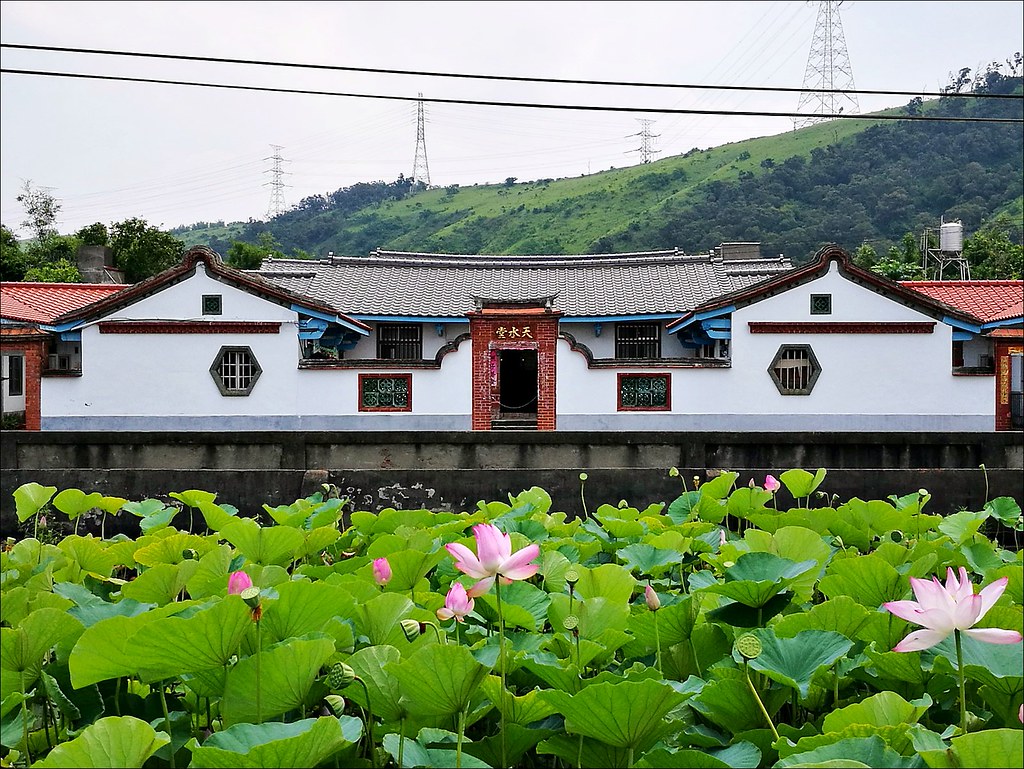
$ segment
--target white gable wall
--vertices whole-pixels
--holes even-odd
[[[732,313],[731,368],[587,369],[585,359],[561,341],[558,350],[558,428],[569,430],[606,429],[730,430],[824,430],[847,431],[882,430],[994,430],[994,387],[992,377],[953,376],[951,363],[952,329],[941,322],[843,278],[835,262],[824,276]],[[751,322],[935,322],[932,334],[750,334]],[[672,412],[617,412],[617,373],[670,373],[672,380]],[[810,344],[822,370],[810,395],[781,395],[767,371],[782,344]],[[831,294],[832,315],[810,315],[811,294]]]

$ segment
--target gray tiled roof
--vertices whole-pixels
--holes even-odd
[[[320,300],[347,314],[358,316],[391,316],[460,317],[474,309],[474,297],[515,301],[555,295],[553,307],[568,317],[600,317],[630,315],[685,313],[698,305],[729,292],[744,288],[793,268],[787,257],[724,259],[714,254],[688,255],[673,250],[609,255],[557,255],[523,256],[461,255],[376,251],[367,256],[332,256],[322,260],[266,259],[256,274],[280,287]]]

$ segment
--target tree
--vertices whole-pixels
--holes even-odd
[[[98,222],[82,228],[76,233],[76,237],[80,240],[82,245],[89,246],[109,246],[109,232],[104,224]]]
[[[21,224],[31,230],[36,240],[41,241],[58,234],[56,227],[56,219],[62,205],[46,189],[33,187],[31,180],[26,180],[23,185],[22,192],[16,199],[25,208],[26,218]]]
[[[181,260],[185,248],[184,243],[172,235],[162,231],[139,218],[132,218],[111,225],[111,244],[115,266],[124,272],[126,281],[134,283],[156,274],[173,266]]]
[[[1011,243],[1006,232],[1001,232],[979,232],[964,241],[963,255],[971,266],[971,276],[975,279],[1021,280],[1024,272],[1024,245]]]
[[[24,279],[25,272],[28,268],[27,260],[13,231],[4,225],[0,225],[0,280],[7,281],[20,281]]]
[[[285,258],[280,245],[270,232],[264,231],[257,236],[258,244],[254,245],[240,241],[234,241],[226,253],[226,261],[228,265],[237,269],[248,270],[254,270],[259,269],[264,259],[269,257],[278,258]]]
[[[64,258],[56,260],[40,263],[28,270],[24,277],[24,281],[59,283],[81,283],[81,277],[78,267],[74,262]]]

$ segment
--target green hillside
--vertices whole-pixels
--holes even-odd
[[[256,244],[261,232],[269,232],[285,252],[320,256],[330,252],[360,255],[376,248],[407,251],[510,254],[620,252],[677,247],[695,253],[729,240],[761,241],[765,253],[783,253],[800,262],[826,243],[835,242],[851,251],[866,243],[880,253],[901,241],[905,233],[937,227],[941,220],[961,220],[968,235],[999,214],[1000,226],[1009,226],[1011,239],[1020,243],[1024,143],[1020,124],[840,119],[774,136],[753,139],[572,179],[509,180],[505,184],[413,190],[407,181],[367,183],[310,198],[273,220],[174,232],[190,243],[205,243],[224,254],[234,240]],[[1022,99],[942,98],[879,114],[1022,118]],[[992,92],[1021,94],[1021,78],[1002,78],[988,85]]]

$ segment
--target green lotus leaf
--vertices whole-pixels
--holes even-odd
[[[849,596],[862,605],[871,609],[879,607],[885,602],[903,599],[910,589],[908,580],[886,561],[874,554],[854,557],[833,558],[818,585],[818,589],[829,598],[835,598],[841,595]]]
[[[167,528],[180,511],[177,507],[172,506],[168,506],[157,512],[147,515],[141,519],[139,523],[140,529],[144,534],[149,534],[159,532]]]
[[[864,650],[872,664],[864,667],[867,673],[887,682],[900,682],[924,685],[931,676],[931,672],[924,669],[921,664],[921,652],[903,652],[881,651],[877,649],[872,645]]]
[[[549,754],[557,756],[564,766],[581,766],[590,769],[619,769],[629,766],[629,748],[618,748],[594,739],[561,733],[539,742],[536,749],[538,754]]]
[[[508,766],[519,766],[524,755],[541,741],[557,734],[556,730],[543,728],[528,728],[517,723],[506,722],[504,733],[504,748]],[[475,765],[484,769],[500,766],[502,755],[502,735],[491,735],[463,745],[463,766],[471,766],[465,762],[467,754],[472,758],[479,759],[480,763]],[[448,751],[447,761],[434,765],[450,767],[454,765],[454,751]],[[433,757],[437,759],[446,757],[436,755],[441,751],[431,751]]]
[[[1004,525],[1008,527],[1020,529],[1022,512],[1021,507],[1018,501],[1012,497],[1006,496],[1002,496],[989,500],[985,505],[985,510],[991,516],[996,518]]]
[[[369,645],[390,645],[399,648],[408,642],[399,623],[403,619],[408,618],[414,609],[414,605],[408,597],[399,593],[383,593],[359,605],[355,608],[356,634],[367,637]]]
[[[131,638],[142,627],[169,613],[182,610],[182,605],[172,604],[130,616],[118,614],[100,620],[89,626],[78,640],[69,657],[69,665],[73,686],[78,688],[108,679],[134,675],[138,669],[135,660],[135,649]]]
[[[88,727],[77,737],[70,741],[55,746],[45,758],[32,765],[44,769],[80,769],[84,767],[139,768],[159,749],[170,742],[170,738],[163,732],[158,732],[145,722],[130,716],[102,718]]]
[[[690,749],[679,750],[672,752],[661,748],[646,753],[640,760],[635,762],[633,766],[639,769],[730,769],[730,764],[702,750]]]
[[[192,598],[200,600],[216,595],[226,595],[232,557],[232,550],[229,544],[222,543],[200,556],[198,563],[198,567],[186,583],[188,593]],[[265,586],[260,582],[261,587]]]
[[[676,644],[689,640],[697,617],[699,600],[690,595],[672,604],[662,606],[657,613],[658,638],[664,650]],[[655,622],[655,612],[641,611],[629,617],[627,629],[635,640],[626,649],[630,649],[635,645],[645,652],[654,650],[656,642],[654,626]]]
[[[427,552],[415,549],[404,548],[386,555],[392,571],[392,577],[385,589],[406,592],[415,587],[423,578],[426,574],[445,558],[449,557],[447,551],[442,549],[431,552]]]
[[[686,522],[696,515],[696,510],[702,498],[699,491],[688,491],[683,493],[670,504],[668,509],[667,514],[674,524],[678,525]]]
[[[727,503],[727,512],[738,518],[747,519],[752,515],[764,512],[774,496],[771,493],[756,487],[743,486],[730,493]]]
[[[583,688],[583,684],[580,673],[575,664],[567,659],[563,660],[548,652],[534,652],[526,655],[521,666],[553,689],[573,693],[577,692]]]
[[[134,551],[134,559],[136,563],[148,567],[152,567],[162,564],[175,564],[185,560],[185,550],[195,550],[199,556],[217,547],[217,543],[211,539],[185,532],[174,532],[155,539],[140,547]]]
[[[489,769],[491,765],[469,753],[467,748],[478,743],[464,742],[461,757],[454,747],[430,747],[430,745],[452,745],[457,739],[457,735],[437,729],[423,728],[415,740],[392,733],[384,736],[381,746],[394,758],[397,766],[398,757],[401,752],[403,767],[451,767],[460,766],[466,769]],[[446,739],[438,741],[438,732],[445,735]],[[506,735],[506,741],[510,739],[512,735]]]
[[[271,517],[277,525],[301,528],[303,523],[308,519],[311,513],[311,505],[304,500],[299,500],[289,505],[281,505],[273,507],[264,503],[263,508]]]
[[[868,625],[877,614],[870,611],[848,596],[842,595],[815,605],[809,610],[786,615],[771,626],[778,637],[792,637],[804,630],[820,630],[838,633],[852,640],[856,640],[860,631]]]
[[[154,607],[154,604],[141,604],[131,599],[123,599],[115,603],[104,600],[82,585],[69,582],[55,583],[53,588],[55,593],[73,602],[74,606],[67,610],[69,614],[75,617],[87,628],[102,620],[116,615],[133,616],[140,614]]]
[[[487,669],[475,660],[469,650],[465,646],[431,644],[422,648],[400,663],[392,663],[385,668],[398,680],[400,691],[409,701],[411,712],[424,716],[450,716],[462,711],[487,675]]]
[[[583,598],[601,597],[613,603],[628,603],[632,598],[636,583],[635,579],[626,568],[616,564],[607,563],[591,568],[579,566],[575,568],[580,576],[575,588],[576,597]]]
[[[501,587],[501,593],[503,620],[507,628],[517,626],[532,631],[543,625],[548,615],[548,609],[551,598],[548,594],[533,585],[523,581],[519,581]],[[489,619],[497,621],[497,596],[493,590],[476,599],[477,611]],[[489,611],[481,611],[485,606]]]
[[[763,606],[776,595],[785,591],[796,578],[817,567],[817,562],[813,560],[797,562],[766,552],[749,552],[739,557],[734,565],[725,569],[725,582],[711,584],[701,588],[700,592],[709,592],[725,596],[744,605],[755,608]]]
[[[803,699],[807,698],[812,679],[819,670],[830,665],[849,651],[853,645],[851,641],[838,633],[814,630],[803,631],[791,638],[779,638],[770,629],[761,631],[756,634],[761,641],[762,650],[759,656],[749,662],[750,667],[763,673],[773,680],[797,689]]]
[[[30,590],[23,586],[4,589],[0,606],[0,623],[9,627],[15,627],[27,616],[32,612],[42,608],[53,608],[62,611],[66,611],[74,606],[73,602],[56,592],[46,592],[39,590]]]
[[[654,577],[658,577],[675,566],[679,561],[679,555],[676,551],[661,549],[645,543],[635,543],[617,550],[617,556],[630,571]]]
[[[864,501],[858,498],[853,498],[838,507],[836,513],[844,520],[852,526],[875,537],[881,536],[892,531],[903,531],[908,529],[913,518],[913,512],[906,509],[898,509],[888,502],[881,500]]]
[[[225,666],[238,650],[252,623],[250,611],[239,596],[231,595],[188,617],[174,616],[162,617],[141,627],[132,638],[132,644],[135,648],[133,659],[140,677],[143,681],[154,681],[183,673]]]
[[[201,504],[205,502],[213,502],[216,498],[216,494],[211,492],[200,490],[187,490],[180,492],[170,492],[168,496],[172,498],[180,501],[185,505],[189,507],[198,509]]]
[[[34,515],[45,507],[57,491],[57,487],[43,486],[34,482],[30,482],[19,487],[13,493],[16,505],[16,512],[19,522],[23,522]]]
[[[122,586],[121,593],[125,598],[144,603],[149,603],[161,606],[171,602],[183,591],[188,580],[199,567],[199,561],[183,561],[179,563],[163,563],[146,570],[129,583]]]
[[[138,517],[143,518],[163,511],[167,509],[165,503],[159,500],[150,498],[140,501],[126,502],[122,507],[122,509]]]
[[[203,500],[198,503],[197,507],[204,518],[207,528],[211,531],[218,532],[226,525],[238,519],[236,516],[237,511],[229,506],[224,506],[218,505],[211,500]]]
[[[708,498],[716,500],[724,500],[730,493],[740,473],[729,471],[723,471],[712,479],[700,485],[699,490],[701,495]]]
[[[938,527],[939,531],[948,536],[955,545],[961,545],[975,537],[982,524],[988,519],[989,513],[987,509],[980,512],[962,511],[945,516]]]
[[[951,750],[956,766],[972,767],[972,769],[996,769],[1000,767],[1018,767],[1024,765],[1024,742],[1022,742],[1020,729],[999,728],[980,731],[951,738]],[[924,757],[929,766],[937,766],[928,761],[929,757],[926,753]]]
[[[873,726],[893,726],[916,723],[932,704],[931,699],[926,693],[922,699],[909,702],[893,691],[882,691],[863,700],[831,712],[825,716],[822,726],[822,733],[840,732],[849,726],[856,724],[865,724]]]
[[[335,753],[360,739],[361,727],[357,719],[346,717],[344,723],[336,718],[324,716],[287,723],[239,723],[212,735],[201,745],[194,739],[187,745],[192,753],[191,766],[231,769],[288,769],[292,767],[321,766]]]
[[[304,532],[305,541],[301,553],[302,557],[320,553],[340,538],[341,533],[337,528],[330,526],[323,526]]]
[[[616,539],[631,539],[641,537],[645,534],[645,527],[641,522],[634,520],[630,520],[618,518],[600,518],[595,514],[604,530],[612,537]]]
[[[578,618],[577,630],[581,639],[598,640],[608,630],[621,631],[625,629],[630,617],[629,605],[622,603],[614,602],[602,597],[595,597],[584,601],[578,600],[572,601],[572,614]],[[566,595],[552,595],[548,610],[548,620],[552,627],[558,629],[564,628],[564,622],[569,613],[570,598]]]
[[[241,518],[223,526],[218,534],[228,541],[251,562],[262,565],[283,565],[293,560],[304,543],[303,533],[293,528],[277,526],[269,527],[262,527],[252,518]]]
[[[785,471],[779,475],[779,479],[786,487],[794,499],[800,499],[808,497],[818,488],[824,479],[826,474],[825,468],[819,468],[813,476],[809,471],[798,468]]]
[[[833,765],[826,762],[839,760],[858,762],[869,767],[890,767],[894,769],[912,769],[921,765],[917,757],[904,757],[886,745],[885,741],[877,735],[873,736],[846,738],[811,750],[790,755],[774,764],[775,769],[787,769],[800,766],[811,766],[815,767]]]
[[[88,494],[78,489],[71,488],[59,492],[53,499],[52,503],[55,508],[68,515],[69,519],[74,520],[83,513],[98,507],[103,495],[97,492]]]
[[[401,654],[398,649],[392,646],[379,645],[365,647],[352,654],[346,661],[366,685],[369,692],[371,709],[375,717],[379,717],[386,723],[396,723],[409,715],[407,703],[403,701],[397,678],[389,672],[388,667],[401,661]],[[366,695],[361,685],[353,684],[346,689],[346,696],[367,708]]]
[[[257,690],[259,691],[260,717],[265,720],[270,719],[302,706],[323,665],[335,651],[333,641],[326,638],[292,639],[259,653],[260,670],[257,676],[257,655],[244,658],[228,671],[221,711],[228,725],[257,721]]]
[[[970,679],[986,685],[1010,697],[1019,697],[1024,687],[1024,669],[1022,669],[1022,653],[1020,644],[993,644],[980,641],[962,634],[962,652],[965,676]],[[951,635],[922,655],[933,657],[935,670],[955,674],[956,664],[955,639]]]
[[[55,645],[83,629],[81,623],[69,614],[56,608],[42,608],[26,616],[16,628],[0,628],[0,668],[3,672],[3,691],[1,696],[5,697],[12,691],[28,692],[40,674],[45,657]]]
[[[277,598],[266,605],[262,618],[263,630],[263,644],[268,645],[292,637],[302,636],[314,632],[322,631],[334,617],[351,618],[355,611],[355,601],[349,593],[342,588],[324,583],[295,580],[277,585]]]
[[[810,601],[815,589],[815,585],[832,555],[833,550],[816,531],[802,526],[783,526],[771,534],[748,528],[744,535],[744,541],[749,544],[751,552],[768,552],[796,562],[812,559],[817,563],[819,569],[811,569],[789,581],[789,587],[796,593],[798,602]]]
[[[617,748],[625,748],[640,752],[648,748],[667,731],[677,727],[664,718],[687,697],[668,685],[653,680],[627,681],[616,683],[595,683],[573,695],[558,690],[545,690],[543,698],[565,717],[565,728],[568,733],[593,738]]]
[[[68,563],[61,571],[61,578],[70,581],[80,582],[86,574],[91,574],[101,578],[109,577],[116,565],[116,558],[106,550],[106,546],[102,541],[91,536],[84,537],[73,535],[64,538],[57,546],[68,556]]]
[[[516,696],[509,693],[504,698],[500,698],[501,686],[500,677],[493,675],[488,675],[482,683],[480,687],[491,702],[495,703],[497,708],[504,711],[506,725],[513,724],[518,724],[525,727],[542,720],[555,712],[555,708],[543,698],[540,689],[536,688],[521,696]]]

